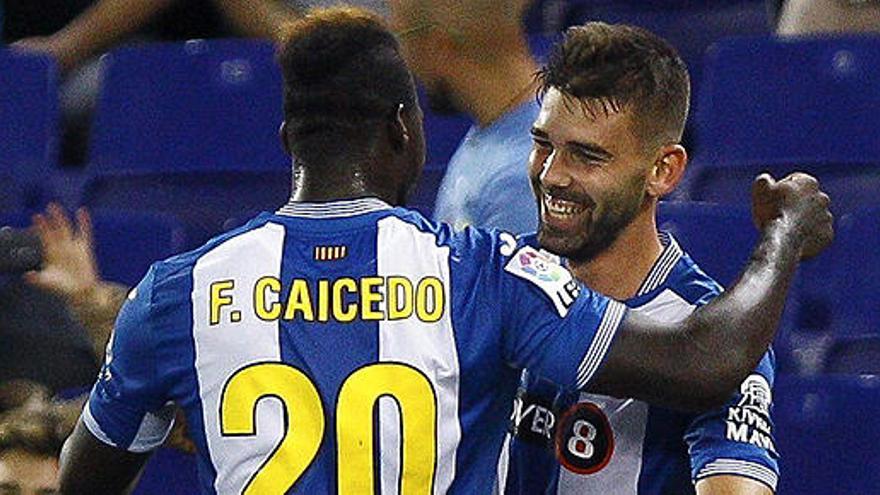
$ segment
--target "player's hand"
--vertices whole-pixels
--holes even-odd
[[[25,51],[43,53],[53,57],[62,71],[67,71],[77,64],[79,61],[74,50],[71,49],[61,36],[56,35],[54,36],[36,36],[22,39],[10,45],[11,48]]]
[[[762,231],[773,219],[784,218],[792,227],[792,231],[801,245],[801,259],[807,259],[816,256],[830,244],[834,237],[833,224],[833,217],[829,209],[830,197],[820,190],[818,180],[814,177],[805,173],[795,172],[777,182],[768,174],[762,174],[755,179],[752,190],[752,204],[753,216],[756,226]]]
[[[93,292],[100,282],[94,251],[91,220],[89,215],[85,209],[78,210],[76,214],[76,229],[72,224],[61,207],[54,203],[49,205],[45,213],[34,215],[33,220],[34,228],[43,243],[44,258],[41,270],[25,273],[25,280],[31,284],[54,293],[70,301],[88,297]]]

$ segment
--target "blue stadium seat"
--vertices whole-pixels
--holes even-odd
[[[832,325],[836,336],[852,336],[869,335],[880,336],[880,305],[877,300],[877,295],[880,291],[880,216],[880,208],[869,208],[846,215],[840,219],[835,245],[835,257],[833,261],[834,279],[827,280],[832,302]]]
[[[838,211],[850,211],[864,204],[877,204],[876,193],[880,188],[880,141],[868,130],[880,126],[880,37],[863,37],[778,40],[767,36],[725,40],[717,43],[707,55],[706,72],[698,106],[696,155],[694,161],[698,174],[691,187],[691,198],[723,202],[739,202],[748,197],[750,179],[762,169],[782,174],[796,168],[817,174],[831,193]]]
[[[752,223],[750,210],[746,207],[695,202],[660,202],[658,214],[658,225],[660,229],[672,233],[703,270],[727,288],[735,282],[749,258],[759,238],[759,233]],[[804,283],[808,278],[799,272],[791,288],[779,332],[774,344],[777,360],[777,368],[780,373],[800,373],[817,372],[821,369],[827,349],[831,341],[828,325],[830,307],[813,304],[804,304],[805,295]],[[824,254],[818,262],[807,262],[801,268],[826,265]]]
[[[774,392],[777,447],[781,454],[780,465],[782,473],[778,495],[831,494],[875,494],[880,483],[880,470],[876,469],[877,447],[880,443],[880,424],[874,419],[880,407],[880,376],[851,377],[838,375],[812,378],[801,378],[790,376],[779,376],[775,384]]]
[[[661,0],[648,2],[641,0],[571,0],[566,25],[581,24],[588,21],[600,21],[635,25],[649,30],[670,42],[678,51],[689,67],[694,89],[699,87],[702,77],[702,64],[704,52],[715,41],[730,36],[769,33],[770,29],[764,0],[738,0],[723,2],[708,0]]]
[[[285,203],[289,196],[291,185],[290,171],[244,171],[238,172],[225,171],[214,173],[201,172],[157,174],[124,174],[94,177],[87,186],[81,203],[93,209],[138,210],[173,215],[185,225],[186,249],[194,248],[223,230],[229,218],[243,218],[250,212],[276,209]]]
[[[45,198],[45,180],[57,164],[58,156],[58,99],[57,76],[55,65],[50,57],[6,49],[0,49],[0,114],[3,118],[3,123],[0,127],[0,198],[0,211],[9,211],[23,207],[38,207]]]
[[[281,104],[282,87],[280,71],[274,61],[274,46],[268,42],[236,40],[196,40],[183,43],[155,43],[122,48],[112,51],[104,60],[104,79],[98,102],[89,150],[89,166],[92,173],[104,174],[119,171],[177,172],[238,170],[287,170],[289,162],[279,142],[278,129],[283,119]]]
[[[530,5],[524,16],[523,22],[526,32],[530,34],[550,34],[559,32],[563,27],[569,7],[570,2],[567,0],[533,0]]]
[[[824,372],[831,373],[858,375],[880,375],[880,335],[872,335],[859,337],[840,339],[833,344],[826,359]]]
[[[222,40],[151,44],[114,50],[106,59],[104,86],[100,95],[90,149],[89,178],[81,201],[92,208],[143,209],[174,214],[186,224],[190,246],[197,245],[221,230],[224,220],[248,211],[276,208],[286,200],[290,191],[290,159],[284,153],[278,135],[278,127],[282,121],[280,72],[273,59],[272,44],[256,41]]]
[[[180,221],[169,215],[143,212],[98,210],[93,212],[94,240],[99,268],[104,279],[132,286],[136,285],[143,277],[151,264],[183,251],[186,245],[185,230]]]
[[[736,207],[706,203],[692,202],[661,202],[659,209],[658,225],[660,229],[671,232],[679,241],[682,246],[707,273],[725,286],[729,286],[736,280],[749,257],[758,239],[758,233],[752,222],[750,212],[747,207]]]

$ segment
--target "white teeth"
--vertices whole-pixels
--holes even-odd
[[[546,193],[545,192],[543,203],[547,212],[554,216],[569,217],[581,213],[585,208],[581,205],[577,203],[556,198]]]

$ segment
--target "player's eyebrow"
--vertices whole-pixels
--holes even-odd
[[[577,141],[569,141],[565,143],[567,147],[575,148],[586,154],[591,155],[603,160],[609,161],[614,158],[614,154],[602,147],[594,143]],[[530,133],[534,139],[549,140],[549,134],[545,131],[537,127],[532,127]]]
[[[613,154],[604,148],[593,143],[574,141],[570,141],[565,144],[570,147],[578,149],[582,152],[595,157],[606,161],[610,161],[614,158]]]
[[[530,130],[530,134],[531,134],[533,138],[546,139],[544,140],[549,139],[549,135],[544,131],[537,127],[533,126]]]

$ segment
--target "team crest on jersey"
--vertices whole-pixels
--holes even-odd
[[[570,273],[565,267],[558,263],[557,258],[547,253],[541,252],[527,245],[515,253],[505,267],[505,271],[531,282],[537,286],[551,298],[559,314],[563,317],[567,315],[569,309],[576,299],[580,289]]]
[[[614,435],[609,420],[603,411],[595,404],[587,402],[582,402],[574,405],[562,415],[556,430],[556,452],[557,458],[561,465],[568,470],[577,474],[586,475],[593,474],[603,469],[608,465],[614,451]]]
[[[343,246],[316,246],[314,249],[314,259],[318,261],[332,261],[344,259],[347,255],[347,246],[341,245]]]
[[[752,444],[772,452],[777,452],[772,437],[772,425],[770,417],[770,410],[772,403],[772,391],[768,381],[762,375],[755,373],[746,378],[740,386],[740,398],[737,404],[729,407],[726,422],[726,436],[728,440]]]

